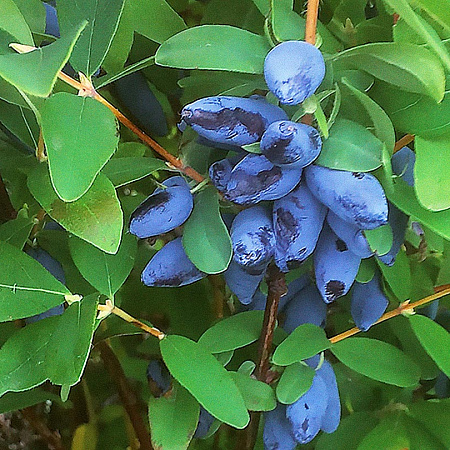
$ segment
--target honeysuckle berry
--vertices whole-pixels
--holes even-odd
[[[298,104],[313,94],[321,83],[325,75],[325,65],[323,57],[320,51],[314,45],[301,41],[286,41],[279,44],[271,50],[265,58],[264,69],[264,74],[267,85],[272,92],[283,104],[294,105]]]
[[[226,96],[217,96],[199,99],[183,108],[181,114],[182,121],[189,125],[201,136],[215,142],[240,146],[253,143],[260,140],[264,132],[270,123],[279,120],[287,120],[287,115],[281,108],[266,101],[263,97],[257,96],[246,98]]]
[[[302,168],[312,163],[320,154],[322,143],[319,132],[311,126],[304,124],[287,121],[278,121],[271,124],[264,133],[261,140],[260,146],[262,154],[275,165]]]
[[[232,260],[224,274],[225,281],[230,289],[242,304],[246,305],[251,303],[254,295],[264,277],[264,271],[251,273],[247,272],[242,266],[233,260]]]

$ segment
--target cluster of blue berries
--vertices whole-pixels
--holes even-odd
[[[248,98],[224,96],[202,98],[184,107],[181,113],[182,123],[197,132],[203,143],[232,150],[225,159],[214,162],[209,169],[210,180],[225,199],[243,208],[233,219],[229,227],[234,256],[224,275],[227,285],[247,310],[264,309],[266,300],[259,288],[269,264],[273,262],[283,273],[297,268],[314,252],[315,283],[307,274],[289,284],[287,295],[281,298],[279,312],[284,311],[286,318],[283,327],[289,333],[306,322],[325,327],[327,309],[326,305],[347,294],[353,285],[351,300],[351,314],[357,326],[364,331],[370,328],[386,310],[388,301],[381,287],[379,272],[367,283],[354,282],[362,259],[377,256],[385,264],[392,265],[404,239],[408,217],[387,202],[382,186],[372,174],[330,169],[312,164],[320,154],[322,143],[319,132],[311,126],[291,121],[283,108],[269,102],[263,97],[254,95]],[[332,366],[316,357],[306,362],[317,370],[311,388],[292,405],[280,405],[266,415],[264,439],[266,449],[293,449],[297,444],[310,442],[320,430],[330,433],[336,430],[340,419],[339,395]],[[306,42],[289,41],[280,44],[270,51],[265,60],[264,74],[269,89],[282,105],[297,105],[313,94],[324,79],[325,65],[320,51]],[[187,220],[193,207],[192,195],[183,177],[177,176],[165,180],[166,189],[157,189],[131,216],[130,231],[141,238],[151,237],[175,229]],[[183,286],[206,276],[188,259],[179,237],[164,246],[149,262],[142,275],[143,282],[150,286]],[[364,233],[389,223],[393,231],[393,245],[387,254],[379,256],[371,249]],[[413,170],[412,152],[405,148],[393,156],[393,170],[407,182]],[[244,146],[260,142],[260,153],[246,152]]]

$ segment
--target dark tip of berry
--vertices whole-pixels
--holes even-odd
[[[352,172],[352,174],[355,178],[359,179],[363,179],[364,178],[364,174],[360,172]]]
[[[336,247],[339,252],[343,252],[348,250],[348,248],[346,244],[343,240],[339,239],[337,239],[336,242]]]
[[[330,280],[326,285],[325,293],[327,298],[330,302],[334,300],[343,295],[345,287],[343,282],[336,280]]]

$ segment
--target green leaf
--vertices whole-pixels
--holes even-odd
[[[25,19],[17,5],[13,0],[0,0],[0,8],[1,12],[0,21],[0,28],[11,34],[18,39],[19,44],[34,45],[34,43],[31,32]]]
[[[0,278],[0,321],[3,322],[27,317],[41,313],[51,308],[60,304],[64,301],[64,296],[71,293],[68,289],[48,272],[41,264],[17,248],[5,242],[0,241],[0,260],[3,266]]]
[[[62,92],[53,95],[46,101],[42,110],[42,131],[48,155],[51,180],[58,195],[63,201],[70,202],[77,200],[87,192],[100,170],[106,163],[117,148],[119,137],[117,133],[117,124],[114,116],[110,110],[94,99],[89,97],[82,97]]]
[[[415,33],[419,35],[429,47],[440,59],[447,71],[450,71],[450,57],[446,48],[440,39],[437,33],[425,20],[418,16],[409,4],[407,0],[382,0],[388,5],[395,10],[404,21],[413,29]]]
[[[199,340],[200,344],[207,348],[213,353],[219,353],[228,351],[243,347],[257,341],[260,335],[264,315],[264,311],[247,311],[232,316],[218,322],[203,333]]]
[[[35,223],[28,217],[24,215],[20,215],[15,219],[0,225],[0,240],[8,243],[20,249],[21,250],[25,244]]]
[[[384,277],[395,295],[400,302],[405,301],[410,298],[411,290],[411,273],[409,260],[404,251],[400,250],[396,258],[394,265],[390,267],[386,265],[377,259],[378,265]]]
[[[315,375],[315,370],[308,366],[300,362],[296,362],[286,367],[278,383],[276,390],[276,395],[279,402],[285,404],[291,404],[298,400],[300,397],[308,391],[312,384],[313,379]]]
[[[380,256],[384,255],[389,252],[392,246],[393,240],[393,233],[391,228],[389,224],[386,224],[371,230],[365,230],[364,234],[367,240],[372,251],[376,252],[376,254]]]
[[[238,372],[230,372],[230,373],[240,392],[244,400],[247,409],[251,411],[268,411],[273,410],[276,406],[276,401],[273,389],[267,384],[257,380],[245,374]]]
[[[357,449],[359,444],[362,440],[376,425],[378,421],[370,412],[354,412],[348,416],[343,418],[340,423],[338,428],[335,432],[330,434],[322,433],[316,441],[316,450],[342,450]]]
[[[66,34],[72,29],[74,25],[87,20],[87,25],[81,34],[74,48],[70,58],[70,62],[76,71],[80,71],[89,77],[97,71],[106,55],[116,32],[124,4],[124,0],[78,0],[74,2],[71,0],[58,0],[58,17],[62,35]]]
[[[271,361],[276,365],[287,366],[311,357],[331,347],[331,342],[327,339],[323,329],[310,323],[299,326],[277,347]]]
[[[432,18],[438,22],[450,32],[450,4],[449,0],[416,0],[415,4],[416,3],[428,13]]]
[[[151,157],[122,157],[110,159],[101,171],[109,178],[116,188],[141,179],[156,171],[163,170],[167,170],[168,168],[164,161],[162,160]]]
[[[37,404],[46,402],[47,400],[51,400],[53,402],[57,402],[61,400],[56,395],[42,389],[38,388],[22,392],[11,392],[3,395],[0,399],[0,415],[11,411],[15,411],[29,407]]]
[[[381,161],[382,143],[370,132],[366,128],[359,124],[345,119],[338,119],[331,128],[329,138],[324,140],[321,152],[315,164],[335,169],[359,172],[372,171],[381,165]]]
[[[376,264],[373,258],[367,258],[363,259],[362,258],[355,280],[360,283],[367,283],[372,280],[375,274],[376,268]]]
[[[200,192],[195,197],[194,209],[184,226],[183,237],[183,246],[189,259],[193,262],[198,269],[206,273],[213,274],[223,272],[228,266],[232,257],[232,246],[229,234],[220,214],[217,190],[213,187],[207,187]]]
[[[58,197],[51,184],[50,177],[46,165],[41,164],[28,176],[28,186],[32,194],[41,205],[52,218],[70,232],[108,253],[116,253],[120,243],[123,224],[123,214],[113,185],[104,174],[99,174],[88,192],[77,201],[70,203],[65,203]]]
[[[148,405],[148,411],[152,443],[155,449],[164,449],[183,450],[187,448],[197,427],[199,415],[199,404],[191,394],[180,385],[175,384],[169,396],[165,396],[158,398],[150,398]]]
[[[103,251],[74,236],[69,236],[69,246],[71,255],[75,264],[85,279],[101,293],[111,298],[123,284],[133,268],[137,251],[137,242],[135,237],[130,234],[124,234],[117,253],[113,255],[104,253]]]
[[[414,402],[408,406],[408,412],[412,417],[423,425],[424,425],[427,430],[441,441],[445,448],[450,448],[450,427],[448,427],[448,422],[450,415],[450,399],[447,399],[439,401],[434,400],[428,401]]]
[[[0,102],[0,120],[5,127],[21,140],[24,144],[29,146],[31,151],[37,147],[37,142],[39,134],[39,127],[33,112],[28,109],[4,102]]]
[[[342,78],[342,83],[344,84],[343,93],[348,95],[343,95],[342,99],[341,110],[344,115],[348,118],[355,121],[361,122],[367,127],[373,127],[373,132],[378,139],[385,144],[388,151],[392,154],[396,140],[394,128],[390,119],[381,107],[367,95],[363,92],[351,85],[346,78]]]
[[[332,353],[344,364],[353,370],[375,380],[401,387],[413,387],[418,384],[420,376],[420,369],[411,359],[397,348],[385,342],[373,339],[365,338],[348,338],[332,345],[331,349]]]
[[[336,59],[353,67],[366,71],[373,76],[407,91],[427,95],[439,102],[443,99],[445,88],[445,76],[443,68],[438,58],[428,50],[421,46],[404,43],[383,42],[381,43],[371,43],[349,49],[337,55]]]
[[[449,377],[450,375],[450,356],[449,352],[450,344],[450,334],[441,326],[427,317],[422,315],[414,315],[409,317],[410,322],[413,330],[422,345],[429,355],[435,362],[438,367]]]
[[[24,54],[6,54],[0,55],[0,74],[5,80],[27,93],[40,97],[47,97],[51,92],[56,81],[59,71],[64,67],[81,32],[87,24],[83,22],[62,37],[51,44]]]
[[[386,191],[388,199],[398,207],[402,211],[411,216],[412,220],[416,220],[422,223],[436,233],[448,240],[450,240],[450,210],[435,212],[430,211],[422,207],[418,201],[413,188],[397,177],[392,192]]]
[[[30,29],[34,33],[44,33],[45,29],[46,17],[46,12],[43,3],[39,0],[14,0],[14,2],[17,6],[22,14]]]
[[[191,393],[206,410],[219,420],[239,429],[245,428],[249,421],[249,416],[242,397],[230,374],[226,370],[205,347],[185,337],[170,334],[160,341],[160,348],[164,361],[174,378]]]
[[[270,0],[271,8],[271,21],[273,34],[279,42],[290,40],[304,40],[305,28],[305,19],[301,18],[293,9],[293,0]]]
[[[443,137],[431,139],[427,139],[416,136],[415,143],[416,161],[414,168],[415,190],[419,201],[424,208],[434,211],[441,211],[450,208],[450,184],[448,181],[448,169],[450,166],[450,134]]]
[[[242,29],[226,25],[202,25],[185,30],[170,38],[161,45],[156,54],[156,63],[163,66],[190,69],[199,69],[220,70],[258,74],[263,73],[264,59],[270,48],[265,38]]]
[[[94,294],[84,298],[81,302],[75,302],[60,316],[54,316],[26,326],[13,335],[3,346],[0,351],[0,396],[8,391],[18,392],[26,390],[36,386],[47,380],[63,386],[63,391],[67,392],[69,387],[79,381],[85,365],[91,345],[97,311],[98,295]]]

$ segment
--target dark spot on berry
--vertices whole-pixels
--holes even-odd
[[[132,214],[131,219],[135,220],[139,220],[143,218],[147,213],[153,210],[160,208],[164,208],[168,201],[170,201],[171,193],[166,189],[158,193],[153,194],[146,199]]]
[[[320,148],[322,144],[320,136],[318,132],[314,129],[313,130],[309,130],[308,135],[309,138],[312,146],[315,149]]]
[[[340,281],[336,280],[330,280],[326,285],[325,293],[327,298],[329,302],[333,301],[339,297],[343,295],[345,287],[344,283]]]
[[[284,242],[288,243],[294,239],[297,238],[300,232],[299,225],[299,221],[295,218],[291,212],[283,208],[278,208],[275,212],[276,221],[275,223],[275,227],[278,235]]]
[[[336,243],[336,248],[339,252],[343,252],[348,250],[348,248],[344,241],[340,239],[338,239],[334,242]]]
[[[363,179],[364,178],[364,174],[360,172],[352,172],[352,174],[355,178],[359,179]]]

